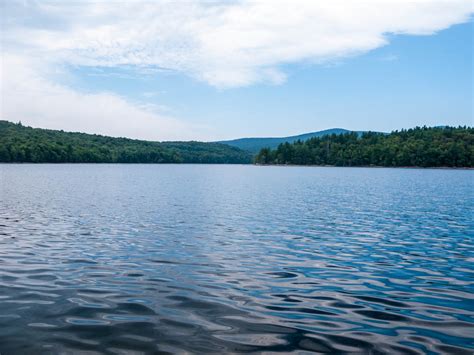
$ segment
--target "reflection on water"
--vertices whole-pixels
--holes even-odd
[[[165,165],[0,165],[0,354],[77,352],[121,354],[132,350],[138,353],[171,352],[290,352],[294,351],[398,353],[472,353],[474,317],[473,192],[473,171],[431,170]]]

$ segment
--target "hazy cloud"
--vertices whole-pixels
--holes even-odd
[[[116,94],[104,92],[100,93],[87,93],[79,92],[68,87],[54,82],[49,79],[50,75],[42,75],[43,72],[49,73],[44,62],[32,62],[22,57],[10,55],[4,55],[2,59],[4,68],[9,68],[1,71],[0,79],[2,84],[0,92],[2,118],[36,127],[93,133],[122,137],[130,137],[151,140],[178,140],[205,139],[209,138],[205,128],[189,124],[161,113],[168,108],[158,105],[134,103]],[[40,63],[41,70],[37,69]]]

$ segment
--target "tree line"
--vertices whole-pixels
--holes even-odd
[[[306,141],[297,141],[291,144],[287,143],[280,144],[276,149],[263,148],[253,160],[258,164],[314,165],[349,166],[421,167],[474,167],[474,127],[418,127],[411,129],[396,131],[389,134],[369,132],[359,134],[354,132],[336,135],[336,134],[313,138]]]
[[[0,121],[0,162],[51,163],[209,163],[216,164],[251,163],[252,158],[251,154],[237,148],[217,143],[189,142],[154,142],[121,138],[116,138],[104,136],[25,127],[20,123],[16,124],[6,121]]]

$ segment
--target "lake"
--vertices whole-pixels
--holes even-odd
[[[463,170],[287,167],[266,167],[235,165],[0,165],[0,354],[97,353],[115,354],[166,353],[287,352],[442,353],[471,354],[474,350],[474,272],[473,171]]]

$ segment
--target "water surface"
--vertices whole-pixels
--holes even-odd
[[[400,353],[473,353],[474,316],[473,171],[453,170],[329,168],[184,165],[0,165],[0,354],[96,353],[115,354],[132,353],[319,352]]]

